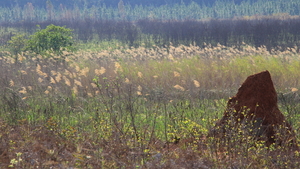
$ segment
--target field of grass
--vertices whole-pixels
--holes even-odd
[[[74,53],[65,53],[61,56],[48,55],[47,57],[24,52],[16,57],[7,52],[0,52],[0,126],[1,130],[0,141],[0,168],[10,167],[15,168],[137,168],[296,168],[300,166],[300,156],[299,151],[292,151],[282,147],[273,147],[267,148],[261,143],[250,140],[245,143],[241,143],[241,138],[232,138],[225,142],[235,146],[225,147],[213,138],[206,138],[209,130],[217,120],[221,118],[226,107],[227,99],[235,94],[246,77],[252,74],[267,70],[271,73],[275,87],[278,93],[280,109],[292,125],[299,139],[300,119],[299,93],[300,83],[300,64],[299,51],[296,47],[283,51],[268,51],[265,47],[255,48],[245,45],[239,48],[218,45],[214,47],[207,45],[204,49],[193,45],[173,47],[172,45],[168,48],[157,47],[147,48],[142,47],[134,48],[121,47],[98,51],[91,51],[85,50]]]

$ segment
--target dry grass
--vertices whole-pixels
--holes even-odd
[[[247,76],[267,69],[272,74],[275,86],[280,94],[280,108],[298,133],[300,126],[298,96],[300,69],[299,51],[296,47],[285,51],[276,51],[268,52],[264,47],[256,49],[246,45],[239,49],[232,47],[218,46],[214,47],[207,45],[204,49],[191,45],[166,48],[154,47],[150,49],[141,47],[129,49],[125,48],[116,50],[95,52],[87,51],[80,51],[76,54],[64,52],[65,60],[60,60],[60,56],[53,56],[46,58],[28,53],[24,53],[18,56],[18,62],[7,52],[2,52],[0,59],[0,75],[1,131],[0,164],[3,169],[11,165],[17,168],[65,168],[69,167],[84,168],[266,168],[294,168],[299,166],[299,152],[281,148],[267,149],[259,143],[251,142],[242,145],[240,138],[232,139],[231,145],[236,147],[223,149],[217,140],[206,138],[208,130],[223,113],[227,98],[235,93],[238,87]]]

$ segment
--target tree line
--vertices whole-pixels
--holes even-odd
[[[153,44],[158,45],[169,45],[170,41],[174,45],[185,44],[183,45],[195,44],[201,46],[205,43],[215,45],[219,43],[226,46],[240,46],[244,43],[258,47],[264,45],[270,50],[274,48],[280,48],[284,49],[288,47],[292,47],[300,45],[300,17],[284,16],[262,17],[255,16],[257,17],[229,19],[215,19],[199,21],[195,20],[171,21],[166,21],[146,19],[140,20],[133,22],[121,20],[91,20],[91,19],[72,21],[56,21],[30,22],[2,23],[1,27],[12,27],[21,32],[26,32],[31,35],[36,29],[36,25],[40,25],[41,28],[46,28],[46,26],[52,24],[62,26],[73,29],[76,36],[76,39],[84,42],[93,41],[114,40],[116,39],[131,46],[139,46],[148,42],[146,45],[152,46]],[[4,43],[11,37],[2,35],[0,38],[0,43],[6,44]]]
[[[229,18],[258,15],[270,15],[284,13],[291,15],[300,15],[300,1],[296,0],[280,0],[234,1],[216,0],[213,4],[199,3],[192,1],[188,3],[181,2],[158,6],[148,5],[131,5],[124,0],[118,0],[117,5],[111,6],[105,4],[104,1],[97,1],[99,4],[88,5],[90,1],[79,0],[65,1],[71,4],[60,3],[59,5],[53,3],[59,1],[52,1],[48,0],[43,2],[45,7],[38,6],[36,1],[36,3],[27,2],[23,4],[16,3],[15,5],[9,7],[5,6],[0,7],[0,22],[42,21],[65,20],[83,20],[87,19],[98,20],[121,20],[134,21],[142,19],[176,20],[194,19],[198,20],[212,18]],[[164,3],[168,1],[160,1]]]
[[[76,4],[82,6],[86,5],[90,7],[94,5],[96,6],[105,4],[107,6],[117,7],[120,0],[67,0],[59,0],[61,1],[53,0],[16,0],[12,1],[4,0],[0,0],[0,6],[5,7],[11,7],[17,5],[23,6],[27,4],[27,3],[31,3],[38,7],[42,7],[46,9],[47,3],[51,2],[54,6],[58,7],[61,4],[67,7],[73,7],[75,3]],[[122,0],[125,4],[133,6],[139,5],[146,6],[153,6],[157,7],[163,5],[171,5],[183,3],[188,4],[194,2],[198,4],[203,4],[208,6],[212,6],[217,0]],[[240,4],[246,0],[223,0],[223,2],[228,2],[232,1],[236,4]],[[256,2],[259,0],[249,0],[247,2]]]

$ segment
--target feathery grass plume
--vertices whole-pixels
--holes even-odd
[[[125,78],[125,83],[130,84],[130,80],[127,78]]]
[[[41,66],[38,64],[37,63],[36,71],[39,75],[40,73],[38,72],[41,72]]]
[[[66,63],[67,62],[70,62],[70,59],[69,58],[65,58]]]
[[[72,79],[74,78],[73,73],[66,69],[64,74],[68,76]]]
[[[89,92],[87,93],[88,97],[93,97],[93,95]]]
[[[90,83],[93,88],[97,88],[97,85],[94,83]]]
[[[13,87],[15,85],[13,80],[10,80],[9,85],[11,87]]]
[[[21,70],[21,72],[23,75],[27,75],[27,72],[23,70]]]
[[[73,72],[72,75],[73,78],[77,78],[77,76],[76,72]]]
[[[139,85],[137,88],[137,95],[140,95],[138,96],[142,95],[142,91],[141,93],[142,89],[143,88]]]
[[[33,90],[32,86],[27,86],[27,89],[31,91]]]
[[[21,62],[27,58],[23,56],[24,55],[18,54],[18,61]]]
[[[116,74],[118,71],[122,72],[123,70],[120,64],[121,63],[115,62],[115,70],[114,70]]]
[[[53,77],[50,77],[50,82],[51,84],[55,84],[56,82]]]
[[[77,64],[75,67],[75,70],[78,72],[80,72],[80,68]]]
[[[27,92],[26,88],[24,87],[21,88],[23,89],[19,91],[19,93],[24,94],[28,93]]]
[[[158,78],[158,76],[156,75],[154,75],[153,78]]]
[[[105,73],[106,71],[107,70],[103,67],[101,67],[99,71],[99,72],[101,75]]]
[[[83,87],[81,82],[75,79],[74,82],[77,86]]]
[[[179,85],[177,85],[173,86],[173,87],[178,90],[185,91],[185,89],[183,87]]]
[[[47,90],[51,91],[53,88],[51,86],[47,86]]]
[[[200,87],[200,83],[196,80],[193,80],[194,85],[197,89],[198,88]]]
[[[142,87],[140,85],[137,87],[138,91],[142,91]]]
[[[78,89],[76,85],[74,86],[73,86],[72,90],[75,95],[78,95]]]
[[[52,76],[56,76],[57,74],[57,72],[53,70],[51,70],[51,74]]]
[[[143,74],[140,72],[138,72],[138,77],[141,78],[143,77]]]
[[[71,83],[69,79],[65,76],[63,76],[63,78],[65,82],[66,85],[71,86]]]
[[[89,73],[89,69],[90,68],[86,67],[79,72],[79,76],[82,76],[87,77],[88,71]]]
[[[57,72],[57,76],[55,76],[55,78],[56,82],[60,82],[62,78],[62,76],[60,72]]]
[[[39,77],[38,80],[39,83],[42,83],[43,81],[43,79]]]
[[[37,73],[41,76],[46,77],[44,78],[48,77],[47,73],[44,73],[41,69],[41,67],[38,63],[36,70]]]
[[[47,90],[43,92],[46,94],[48,94],[51,93]]]
[[[168,57],[168,59],[174,61],[175,60],[172,54],[169,54]]]
[[[180,77],[180,73],[176,71],[172,72],[174,73],[174,77]]]
[[[293,92],[297,92],[299,90],[296,88],[291,88],[292,93]]]
[[[102,75],[100,74],[100,70],[96,69],[94,71],[97,76],[98,76]]]

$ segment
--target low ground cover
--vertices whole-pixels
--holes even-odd
[[[294,168],[299,166],[299,152],[290,150],[283,147],[273,147],[267,148],[261,143],[250,140],[245,143],[240,142],[243,138],[231,138],[227,143],[234,146],[224,148],[218,140],[206,137],[209,130],[222,115],[226,106],[227,99],[235,94],[239,86],[248,75],[268,69],[272,75],[275,87],[278,93],[279,105],[281,110],[295,130],[298,138],[300,126],[299,104],[299,51],[296,47],[283,51],[268,51],[265,47],[255,48],[245,45],[241,48],[208,45],[204,48],[192,46],[171,46],[167,48],[153,46],[152,48],[119,48],[111,50],[93,51],[78,51],[74,53],[63,52],[63,57],[50,54],[45,56],[28,53],[22,53],[18,55],[17,60],[8,52],[1,52],[0,66],[0,105],[1,128],[0,161],[2,167],[29,168],[40,167],[53,167],[62,168],[66,167],[89,168],[214,168]]]

